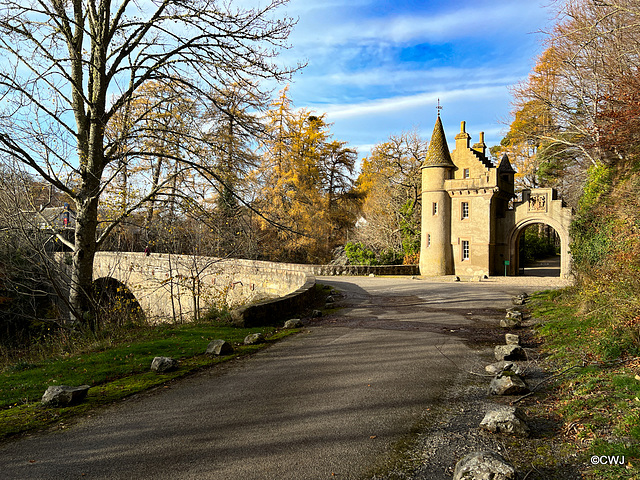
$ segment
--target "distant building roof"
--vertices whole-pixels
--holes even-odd
[[[75,213],[67,206],[60,207],[50,207],[44,208],[37,212],[33,212],[34,218],[34,222],[37,227],[41,229],[54,228],[73,228],[75,225]]]

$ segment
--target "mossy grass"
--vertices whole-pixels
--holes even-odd
[[[543,341],[549,365],[560,370],[573,365],[577,366],[562,381],[551,394],[553,412],[561,418],[565,434],[578,448],[585,467],[584,478],[601,479],[640,479],[640,347],[632,335],[628,335],[609,305],[594,305],[584,308],[584,297],[578,290],[568,289],[554,292],[541,292],[533,296],[530,304],[532,316],[541,320],[536,332]],[[625,457],[625,465],[591,465],[590,459],[592,455]]]
[[[163,384],[169,381],[228,360],[253,353],[298,330],[278,330],[274,327],[238,328],[219,322],[202,322],[176,325],[162,325],[131,328],[128,334],[122,332],[83,344],[74,352],[58,352],[47,357],[32,353],[11,363],[5,362],[0,378],[0,439],[36,429],[42,429],[57,425],[63,425],[75,416],[83,415],[96,408]],[[77,385],[86,384],[91,386],[87,399],[82,404],[66,408],[47,408],[40,405],[40,400],[47,387],[53,385]],[[210,340],[222,338],[236,346],[233,355],[218,358],[203,354]],[[176,359],[181,363],[176,371],[160,375],[150,371],[151,362],[155,356],[168,356]],[[266,342],[255,345],[241,345],[247,335],[259,332],[265,334]]]

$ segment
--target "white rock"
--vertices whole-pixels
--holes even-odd
[[[529,393],[530,390],[525,381],[519,376],[511,372],[504,372],[497,375],[491,382],[489,388],[489,393],[495,395],[507,396],[508,395],[517,395]]]
[[[220,339],[217,339],[210,342],[206,350],[206,354],[210,354],[218,356],[223,355],[221,356],[227,355],[233,353],[233,346],[224,340]]]
[[[501,373],[504,371],[510,371],[517,374],[520,374],[521,370],[517,363],[512,362],[503,360],[486,366],[485,369],[489,374],[496,375]]]
[[[159,356],[154,358],[151,365],[151,370],[157,373],[163,373],[171,371],[177,369],[179,363],[175,359],[168,357]]]
[[[55,386],[49,386],[43,395],[41,400],[42,404],[49,406],[69,406],[79,403],[85,399],[90,388],[90,385],[83,385],[75,387],[63,385],[59,385]]]
[[[261,333],[255,333],[249,335],[245,337],[244,342],[245,345],[249,345],[256,344],[264,342],[264,335]]]
[[[506,360],[526,360],[526,355],[522,347],[515,345],[511,344],[509,345],[500,345],[495,347],[494,352],[495,357],[497,361]]]
[[[478,451],[470,454],[462,458],[456,465],[453,480],[513,480],[515,477],[515,471],[513,467],[507,463],[501,456],[496,453],[488,451]]]
[[[290,319],[285,322],[284,327],[284,328],[289,329],[301,328],[303,325],[302,321],[299,319]]]
[[[519,335],[511,334],[505,334],[505,340],[507,345],[520,345],[520,339]]]
[[[480,424],[480,428],[493,433],[503,433],[516,436],[525,437],[529,435],[529,428],[525,421],[524,413],[516,407],[503,407],[489,412],[488,412]]]

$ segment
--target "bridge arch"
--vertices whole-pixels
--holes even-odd
[[[140,303],[134,294],[126,284],[117,279],[110,276],[104,276],[98,278],[93,281],[93,287],[95,294],[94,298],[97,304],[97,327],[103,327],[109,324],[121,326],[130,323],[137,323],[145,321],[145,314]]]

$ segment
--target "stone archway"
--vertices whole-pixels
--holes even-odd
[[[565,205],[563,201],[558,198],[556,190],[552,188],[531,189],[523,190],[521,200],[514,203],[504,232],[508,232],[506,237],[509,265],[508,271],[509,275],[516,275],[519,267],[519,254],[518,243],[519,237],[526,227],[536,224],[542,224],[547,225],[554,229],[560,239],[561,249],[560,278],[567,278],[571,277],[571,256],[569,246],[571,242],[569,231],[573,215],[571,208]]]
[[[520,267],[519,242],[521,236],[526,228],[533,225],[540,224],[547,225],[555,231],[560,240],[560,278],[566,278],[570,277],[571,271],[571,257],[569,248],[570,240],[568,229],[563,227],[561,223],[547,216],[532,216],[519,221],[514,226],[511,230],[508,237],[509,257],[510,264],[509,271],[509,275],[517,275]]]

